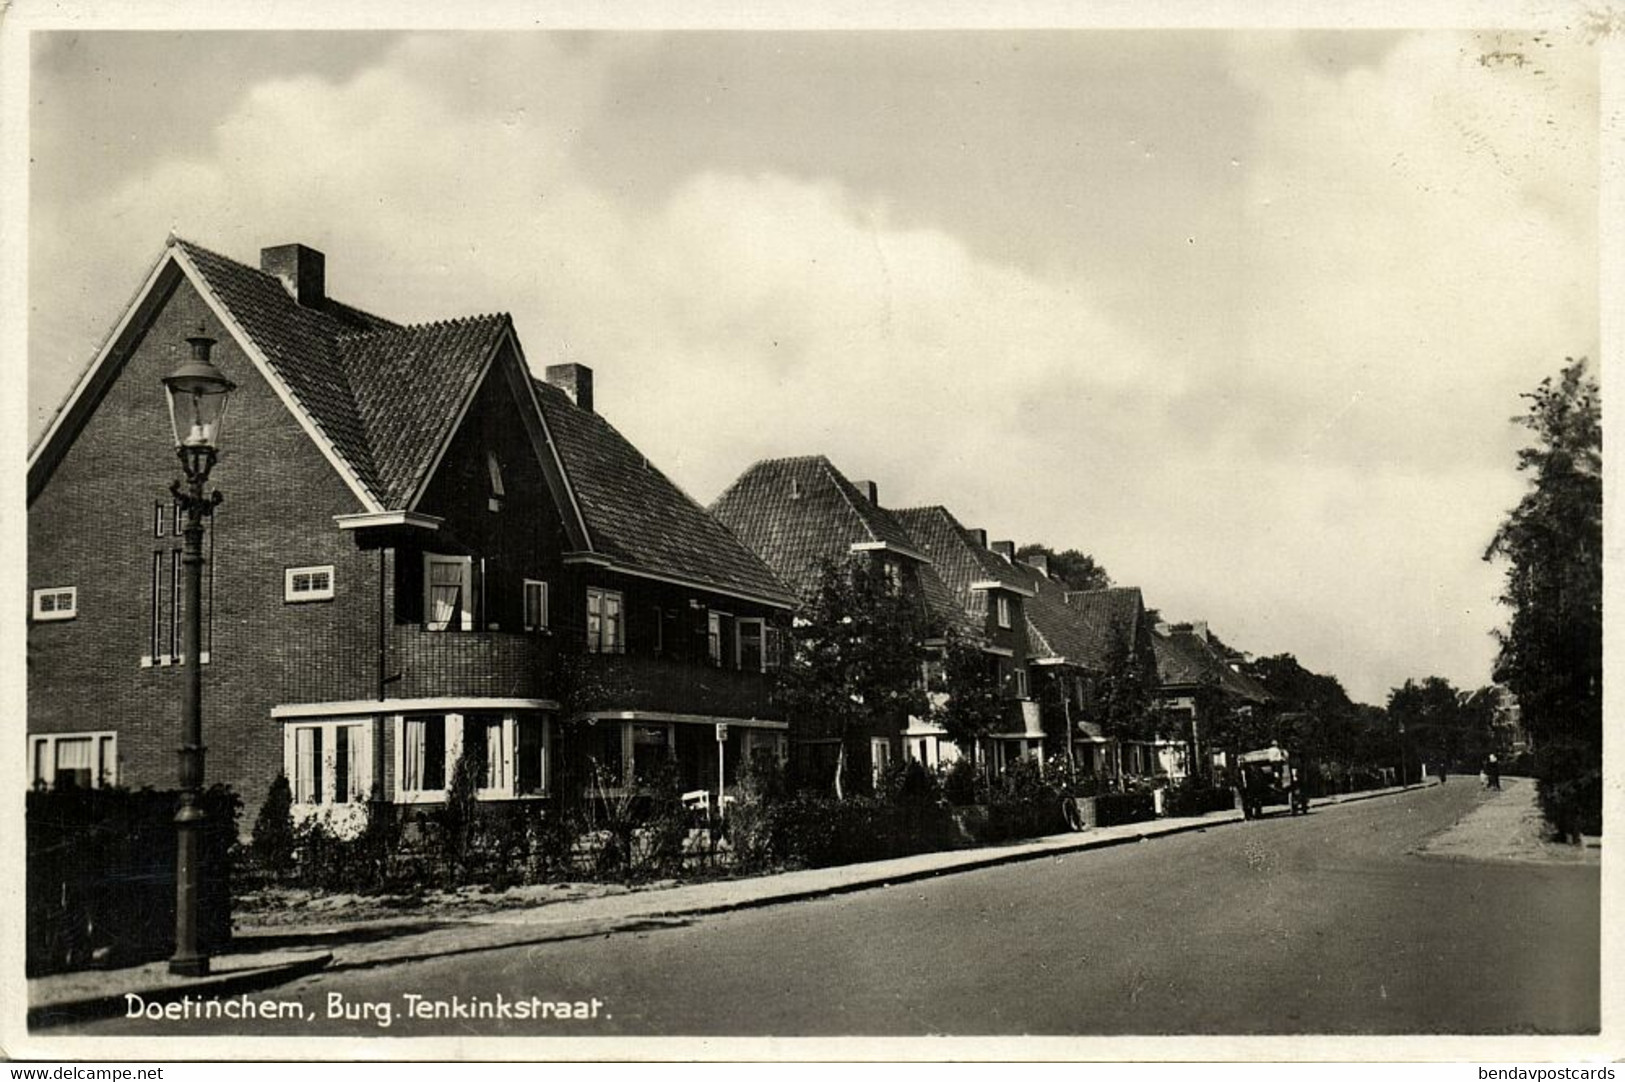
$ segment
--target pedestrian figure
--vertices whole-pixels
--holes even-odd
[[[1500,791],[1500,768],[1496,754],[1490,754],[1486,768],[1487,787],[1492,790]]]
[[[1447,770],[1446,766],[1442,761],[1438,765],[1438,771],[1439,781],[1441,785],[1445,784],[1447,780]]]

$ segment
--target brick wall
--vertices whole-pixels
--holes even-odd
[[[78,588],[78,616],[71,621],[31,624],[28,639],[28,728],[31,733],[113,729],[119,732],[120,782],[131,787],[174,785],[183,674],[180,666],[141,668],[139,659],[150,653],[150,577],[153,552],[163,553],[163,621],[169,622],[169,551],[181,547],[179,536],[153,537],[154,502],[169,503],[168,482],[178,476],[161,379],[179,363],[200,318],[218,340],[214,361],[238,385],[225,420],[222,454],[211,480],[226,495],[212,528],[212,607],[205,612],[211,660],[205,668],[203,698],[208,780],[231,783],[244,798],[247,825],[282,762],[281,731],[269,712],[277,703],[369,698],[376,692],[377,553],[359,550],[351,537],[335,528],[331,516],[360,510],[359,502],[191,286],[183,279],[163,305],[28,513],[28,587],[71,585]],[[285,604],[283,597],[286,566],[333,564],[336,597],[330,601]]]

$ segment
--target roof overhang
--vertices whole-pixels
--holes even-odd
[[[1036,591],[997,580],[979,580],[971,583],[969,589],[973,591],[990,591],[1001,590],[1016,594],[1020,596],[1030,598],[1036,596]]]
[[[1010,658],[1014,658],[1014,649],[994,645],[986,644],[981,647],[983,653]]]
[[[614,560],[600,553],[588,552],[575,552],[564,555],[563,562],[568,565],[597,566],[626,576],[647,579],[690,588],[776,608],[788,610],[795,607],[795,601],[782,597],[775,597],[712,582],[700,578],[644,569]]]
[[[444,520],[440,517],[412,511],[396,510],[346,514],[332,516],[341,530],[356,530],[386,527],[403,527],[423,529],[431,531],[437,530]]]
[[[737,727],[775,731],[787,731],[789,726],[787,722],[763,719],[674,713],[652,711],[630,710],[622,711],[589,711],[581,716],[590,721],[625,721],[704,725],[725,724]]]
[[[310,703],[282,704],[271,708],[271,717],[275,719],[291,719],[317,717],[354,716],[464,710],[558,710],[559,703],[550,699],[527,698],[435,697],[427,698],[340,701]]]
[[[886,541],[869,541],[867,542],[855,542],[850,545],[850,549],[853,553],[876,551],[888,551],[924,563],[929,562],[928,558],[918,551],[911,548]]]

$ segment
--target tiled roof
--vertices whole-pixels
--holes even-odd
[[[513,327],[505,313],[404,327],[327,298],[314,307],[296,303],[277,277],[177,238],[172,243],[184,253],[361,484],[386,509],[405,509],[419,489],[488,365],[493,349]],[[793,598],[762,562],[642,456],[600,416],[579,409],[558,389],[537,381],[537,396],[597,551],[621,565],[789,603]]]
[[[711,512],[774,570],[803,599],[813,593],[823,564],[845,560],[855,544],[879,543],[922,556],[910,535],[891,513],[869,500],[823,455],[763,460],[750,467],[712,503]],[[928,561],[919,565],[922,592],[932,613],[945,618],[956,611],[954,598]]]
[[[1070,592],[1060,583],[1030,568],[1027,584],[1035,593],[1025,604],[1029,627],[1029,649],[1033,658],[1058,657],[1071,664],[1098,671],[1104,668],[1112,648],[1114,635],[1122,634],[1134,639],[1143,616],[1143,601],[1139,587],[1118,587],[1082,592]]]
[[[183,251],[221,301],[341,457],[370,491],[377,495],[377,472],[372,446],[343,366],[337,362],[335,343],[339,336],[393,328],[397,325],[330,300],[319,307],[301,306],[293,300],[278,278],[187,241],[174,238],[173,245]]]
[[[993,581],[1016,590],[1029,590],[1024,575],[1003,558],[980,543],[944,506],[917,507],[889,512],[907,532],[914,547],[930,559],[933,568],[958,605],[958,613],[942,613],[943,618],[954,618],[960,613],[975,618],[978,625],[986,618],[988,603],[988,591],[970,589],[974,583]]]
[[[1165,634],[1158,632],[1153,635],[1160,683],[1166,687],[1192,686],[1208,679],[1215,679],[1225,692],[1248,701],[1263,702],[1269,698],[1268,693],[1254,678],[1232,669],[1202,636],[1191,630],[1176,630]]]
[[[472,396],[493,348],[512,325],[507,315],[491,315],[397,328],[339,339],[336,352],[354,393],[357,410],[373,450],[374,490],[386,508],[404,507],[418,490],[457,419],[456,407]]]
[[[536,394],[571,486],[576,494],[595,550],[620,564],[718,586],[788,603],[794,598],[764,562],[653,465],[602,416],[580,408],[559,388],[535,379]]]

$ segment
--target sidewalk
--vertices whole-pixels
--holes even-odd
[[[1501,862],[1581,864],[1601,865],[1601,838],[1587,839],[1586,845],[1566,845],[1548,839],[1546,826],[1538,804],[1536,784],[1531,778],[1503,777],[1501,792],[1485,794],[1485,800],[1466,814],[1452,827],[1428,840],[1415,850],[1421,856],[1455,860]]]
[[[230,953],[215,958],[212,976],[199,979],[171,978],[163,962],[117,970],[53,975],[29,980],[30,1028],[126,1013],[128,993],[148,1003],[164,1003],[185,996],[234,996],[271,987],[322,970],[369,969],[426,959],[680,924],[698,916],[886,887],[958,872],[1035,859],[1061,860],[1073,854],[1244,821],[1240,809],[1187,818],[1165,819],[1100,828],[1005,845],[928,853],[882,861],[564,900],[526,908],[486,911],[448,921],[444,915],[406,915],[317,928],[252,930],[236,936]],[[1324,798],[1313,803],[1317,807],[1380,797],[1423,787],[1413,785]]]

